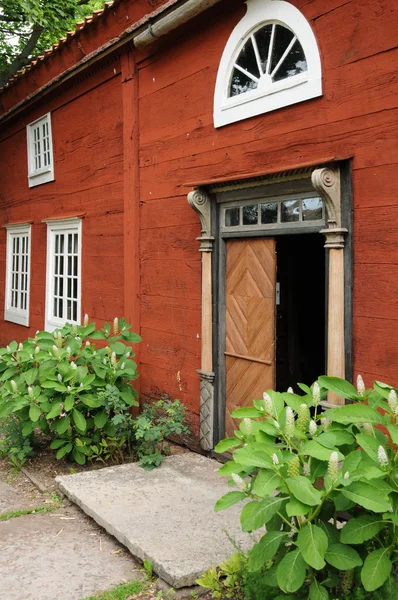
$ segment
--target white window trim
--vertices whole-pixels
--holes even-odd
[[[8,224],[4,226],[7,230],[6,251],[6,284],[5,295],[4,316],[4,320],[28,327],[29,325],[30,299],[30,283],[31,261],[31,225],[28,223],[23,223],[19,224]],[[17,309],[11,306],[11,279],[12,257],[12,238],[17,235],[28,235],[28,258],[27,281],[27,309]]]
[[[218,70],[214,100],[214,124],[215,128],[265,113],[322,95],[322,74],[320,56],[316,40],[312,28],[300,11],[290,3],[280,0],[247,0],[247,12],[234,29],[225,47]],[[272,91],[257,89],[229,98],[228,93],[234,63],[248,36],[253,30],[268,23],[276,23],[287,27],[293,31],[302,47],[307,61],[308,71],[272,84]]]
[[[51,113],[49,112],[27,125],[27,145],[28,167],[28,181],[29,187],[32,187],[46,183],[54,180],[53,142],[52,137],[51,117]],[[40,121],[47,121],[49,132],[49,139],[50,165],[39,169],[34,169],[34,152],[33,129]]]
[[[45,321],[45,330],[51,332],[58,328],[62,328],[66,322],[77,324],[81,324],[81,297],[82,283],[81,279],[82,249],[82,220],[76,217],[56,220],[43,220],[47,225],[47,245],[46,268],[46,298]],[[76,321],[72,320],[62,319],[53,316],[52,312],[54,289],[54,234],[58,232],[66,233],[73,232],[78,233],[78,283],[77,306],[77,315],[78,317]]]

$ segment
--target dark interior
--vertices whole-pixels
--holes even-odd
[[[318,234],[284,235],[276,237],[277,261],[277,281],[279,285],[279,303],[276,308],[276,386],[278,391],[285,391],[291,386],[295,392],[299,392],[298,382],[310,385],[321,375],[325,373],[325,331],[326,327],[325,282],[325,253],[323,235]]]

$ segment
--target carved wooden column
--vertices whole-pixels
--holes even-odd
[[[329,249],[328,313],[327,375],[345,378],[345,346],[344,313],[345,308],[344,295],[344,237],[348,230],[341,227],[341,197],[340,172],[338,168],[322,168],[315,170],[312,174],[312,184],[324,200],[328,217],[328,228],[321,231],[326,237],[325,248]],[[344,399],[329,391],[328,402],[332,404],[344,404]]]
[[[202,254],[202,326],[201,335],[202,339],[201,352],[201,369],[197,371],[201,379],[200,394],[200,445],[205,450],[211,450],[213,445],[214,401],[214,382],[212,340],[212,254],[214,238],[211,234],[211,207],[209,195],[203,189],[197,189],[188,194],[188,202],[199,216],[201,224],[201,236],[197,238],[200,243],[199,250]]]

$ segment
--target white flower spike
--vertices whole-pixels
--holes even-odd
[[[362,376],[359,374],[357,377],[357,392],[359,396],[363,397],[365,392],[365,385]]]

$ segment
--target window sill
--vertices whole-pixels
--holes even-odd
[[[48,169],[48,170],[32,173],[28,175],[28,184],[30,188],[35,186],[54,181],[54,173],[53,169]]]
[[[25,327],[29,327],[29,315],[27,314],[21,314],[15,313],[9,310],[6,310],[4,314],[4,320],[8,322],[14,323]]]

